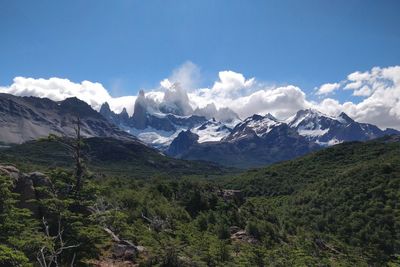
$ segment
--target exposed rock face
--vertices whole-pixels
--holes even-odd
[[[15,184],[16,180],[17,182],[20,175],[20,174],[19,170],[15,167],[10,165],[0,165],[0,175],[2,175],[9,176]]]
[[[250,235],[244,230],[238,229],[237,227],[235,228],[231,227],[231,235],[230,239],[234,242],[240,242],[252,244],[256,244],[260,242],[255,238]]]
[[[147,107],[145,95],[143,90],[140,90],[139,94],[136,100],[134,107],[134,112],[132,117],[132,121],[135,125],[137,129],[142,129],[146,128],[147,112]]]
[[[13,166],[8,166],[0,165],[0,175],[4,175],[11,178],[14,185],[13,191],[19,194],[19,207],[29,209],[35,217],[40,218],[42,214],[39,204],[35,202],[46,197],[46,193],[36,190],[41,187],[50,187],[51,185],[50,179],[42,173],[38,172],[34,172],[27,174],[22,173],[18,169]]]
[[[123,108],[122,112],[118,114],[115,114],[115,113],[111,111],[109,104],[106,102],[101,107],[99,113],[108,120],[114,123],[116,123],[116,125],[127,123],[129,119],[129,116],[125,108]]]
[[[225,201],[234,200],[243,200],[243,194],[241,190],[225,189],[221,189],[223,190],[220,190],[219,194]]]
[[[56,102],[46,98],[30,97],[19,97],[7,94],[0,94],[0,142],[7,143],[21,143],[47,136],[51,134],[71,136],[75,135],[76,118],[79,117],[81,122],[81,134],[85,137],[113,137],[119,139],[134,139],[134,137],[111,123],[86,103],[76,98],[68,98],[60,102]]]

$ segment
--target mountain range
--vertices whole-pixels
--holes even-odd
[[[335,116],[329,116],[313,109],[300,110],[293,116],[285,120],[280,120],[269,114],[262,116],[256,114],[242,120],[231,110],[216,109],[214,105],[210,104],[204,108],[185,113],[178,103],[173,104],[172,113],[164,113],[145,97],[145,93],[141,91],[135,104],[133,116],[129,117],[124,110],[119,115],[111,111],[107,103],[103,104],[100,113],[113,123],[133,134],[145,143],[161,150],[170,156],[183,159],[211,161],[225,165],[243,168],[256,167],[275,162],[293,158],[327,146],[349,141],[363,141],[394,134],[399,134],[400,132],[394,129],[381,130],[375,125],[357,122],[344,113]],[[225,112],[225,116],[221,116],[221,112]]]
[[[260,166],[297,157],[327,146],[349,141],[363,141],[394,134],[399,134],[400,132],[394,129],[382,130],[375,125],[357,122],[344,113],[337,116],[329,116],[313,109],[300,110],[293,116],[285,120],[280,120],[269,114],[264,116],[256,114],[242,120],[230,109],[217,109],[213,103],[203,108],[192,109],[184,100],[182,96],[174,97],[173,93],[178,94],[182,93],[178,87],[170,95],[166,95],[163,104],[158,104],[146,97],[144,92],[140,91],[135,103],[133,116],[129,116],[125,109],[119,114],[112,112],[108,103],[104,103],[98,113],[86,103],[76,98],[69,98],[57,102],[45,98],[31,97],[20,97],[0,93],[0,143],[20,143],[44,137],[51,133],[66,136],[73,136],[76,118],[80,118],[83,137],[109,137],[121,140],[134,140],[157,149],[170,156],[181,159],[210,161],[228,166],[243,168]]]
[[[57,102],[46,98],[30,97],[21,97],[0,93],[0,124],[1,128],[0,135],[0,142],[5,143],[21,143],[32,140],[52,134],[71,136],[75,134],[75,129],[77,118],[80,117],[81,131],[82,135],[86,137],[110,137],[127,140],[135,138],[104,118],[103,116],[94,110],[86,103],[76,98],[68,98],[62,101]]]

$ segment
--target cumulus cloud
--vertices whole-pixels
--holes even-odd
[[[211,102],[220,107],[229,107],[234,111],[242,118],[250,116],[254,114],[262,114],[271,113],[276,116],[281,118],[285,118],[291,115],[300,109],[309,107],[312,105],[306,101],[306,97],[304,93],[301,89],[295,86],[284,86],[286,87],[268,88],[260,88],[249,94],[240,96],[235,96],[231,95],[227,96],[226,92],[221,92],[213,87],[214,88],[200,90],[197,95],[192,93],[192,99],[198,99],[198,102],[209,103]]]
[[[165,113],[171,113],[177,115],[191,115],[193,112],[193,110],[189,103],[189,98],[185,89],[181,85],[180,83],[176,82],[166,89],[163,99],[160,104],[160,109]]]
[[[323,95],[331,93],[336,90],[340,88],[340,84],[338,83],[328,83],[321,85],[317,92],[317,95]]]
[[[294,114],[300,109],[312,107],[331,115],[337,115],[341,112],[345,112],[357,121],[375,124],[382,128],[390,127],[400,129],[400,66],[383,68],[377,67],[365,72],[358,71],[350,74],[342,81],[324,84],[318,88],[317,94],[322,96],[342,90],[351,90],[353,95],[358,97],[359,102],[341,102],[331,97],[323,99],[319,102],[310,101],[302,89],[294,85],[282,86],[267,86],[253,78],[246,78],[243,74],[229,70],[219,72],[218,79],[209,87],[199,88],[200,74],[199,68],[191,62],[187,62],[172,72],[171,76],[161,81],[160,87],[146,91],[146,97],[160,109],[182,111],[181,115],[188,115],[200,108],[212,107],[216,110],[223,110],[228,108],[238,114],[242,119],[255,114],[265,114],[269,112],[280,119],[284,119]],[[102,84],[88,81],[76,83],[66,79],[55,78],[45,79],[39,79],[16,77],[11,85],[7,87],[0,87],[0,92],[8,93],[21,96],[31,96],[46,97],[58,101],[70,97],[75,96],[90,104],[93,108],[98,110],[103,102],[108,102],[112,111],[119,112],[125,107],[130,115],[133,113],[134,103],[137,96],[128,96],[113,98]]]
[[[121,113],[124,108],[126,109],[128,114],[131,115],[133,114],[134,110],[134,104],[137,98],[137,96],[122,96],[124,97],[111,98],[106,101],[109,105],[111,110],[115,112],[116,113]]]
[[[160,82],[161,87],[168,89],[172,87],[174,83],[179,83],[181,87],[186,89],[187,90],[191,90],[196,88],[199,84],[201,80],[201,72],[199,67],[190,61],[188,61],[175,69],[174,69],[170,77],[166,78]]]
[[[205,107],[212,102],[218,108],[228,107],[235,112],[242,118],[250,116],[254,114],[265,114],[269,112],[278,117],[286,118],[302,108],[310,107],[312,105],[306,101],[306,97],[304,93],[301,89],[295,86],[273,87],[268,87],[258,82],[253,78],[246,79],[243,74],[228,70],[219,72],[219,80],[215,81],[212,87],[208,88],[201,88],[189,93],[189,98],[200,107]]]
[[[359,121],[376,124],[382,128],[392,127],[400,130],[400,66],[394,66],[385,68],[375,67],[372,70],[364,72],[355,72],[350,74],[344,82],[343,90],[353,90],[353,95],[363,97],[359,103],[347,102],[341,103],[332,99],[326,99],[317,105],[320,110],[334,114],[343,111],[353,118]]]
[[[229,71],[223,71],[219,72],[219,81],[216,81],[211,89],[212,92],[222,97],[235,97],[241,94],[245,90],[252,87],[255,83],[255,79],[253,78],[246,80],[243,74],[227,70]]]

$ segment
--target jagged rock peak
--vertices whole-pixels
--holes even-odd
[[[101,106],[100,111],[100,113],[105,112],[111,112],[110,106],[109,106],[108,102],[104,102]]]
[[[138,94],[138,97],[145,97],[145,91],[142,89],[141,89]]]
[[[128,116],[129,117],[128,113],[125,107],[124,107],[122,111],[121,110],[120,115],[125,116],[123,117]]]
[[[355,121],[346,114],[347,113],[341,112],[338,117],[339,118],[340,118],[347,122],[353,122]]]

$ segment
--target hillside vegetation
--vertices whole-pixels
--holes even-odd
[[[112,138],[100,137],[93,137],[84,139],[83,153],[87,167],[98,176],[103,175],[136,178],[147,178],[159,175],[178,177],[185,175],[219,175],[235,170],[222,167],[216,164],[197,161],[191,161],[174,159],[166,156],[154,149],[146,146],[138,141],[125,141]],[[0,162],[14,164],[19,168],[25,171],[46,170],[59,167],[64,168],[73,168],[73,160],[70,154],[64,145],[53,138],[49,137],[4,148],[0,148]]]
[[[237,176],[225,175],[217,179],[202,179],[198,177],[172,178],[166,174],[148,180],[114,176],[97,177],[94,172],[86,174],[81,192],[74,190],[74,173],[68,170],[57,169],[47,172],[48,181],[40,185],[34,184],[40,217],[15,188],[10,175],[2,174],[0,201],[0,266],[26,266],[29,262],[39,266],[37,257],[43,249],[46,257],[61,247],[56,230],[61,228],[62,243],[73,246],[62,251],[57,258],[59,264],[69,266],[72,260],[78,266],[97,265],[111,262],[115,266],[195,266],[398,266],[400,249],[400,143],[394,137],[375,141],[347,143],[322,150],[301,158],[246,172]],[[44,217],[48,226],[43,226]],[[21,177],[35,177],[30,174]],[[45,229],[50,229],[48,236]]]

